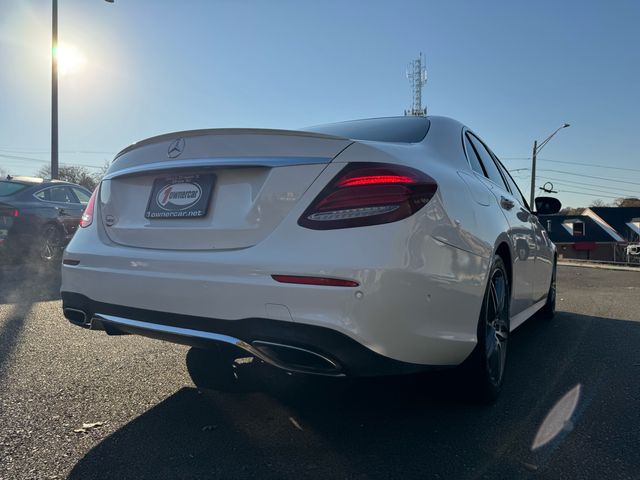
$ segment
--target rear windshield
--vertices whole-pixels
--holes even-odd
[[[14,194],[28,187],[28,185],[22,183],[7,181],[0,181],[0,197],[5,196],[9,196]]]
[[[313,126],[301,130],[348,138],[354,140],[407,143],[416,143],[422,141],[426,135],[429,127],[429,121],[426,117],[409,116],[405,117],[399,117],[383,118],[359,120]]]

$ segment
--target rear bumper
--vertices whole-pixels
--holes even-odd
[[[137,309],[131,315],[88,307],[91,314],[103,313],[136,321],[154,322],[153,318],[140,317],[138,313],[145,311],[176,318],[197,318],[207,320],[198,331],[227,334],[244,341],[253,341],[254,326],[246,319],[259,319],[286,326],[281,331],[313,331],[317,327],[348,339],[360,348],[388,359],[417,366],[448,366],[461,364],[475,348],[477,323],[486,280],[487,260],[438,241],[408,222],[376,226],[356,231],[352,229],[319,232],[297,227],[281,227],[259,244],[247,249],[178,251],[128,247],[110,242],[97,218],[92,226],[78,231],[67,248],[63,259],[74,263],[62,265],[62,291],[77,294],[100,304]],[[284,284],[273,280],[272,274],[314,276],[352,280],[358,283],[358,287],[342,287]],[[315,337],[310,335],[301,339],[303,345],[316,345]],[[331,345],[318,344],[319,348],[331,352]]]
[[[161,312],[97,302],[83,295],[62,291],[63,309],[66,317],[74,324],[97,330],[104,330],[109,334],[135,334],[201,348],[210,348],[220,343],[233,345],[278,368],[295,372],[333,376],[367,376],[409,373],[445,368],[445,366],[433,366],[409,363],[389,358],[372,351],[346,335],[329,328],[288,322],[264,318],[249,318],[232,321]]]

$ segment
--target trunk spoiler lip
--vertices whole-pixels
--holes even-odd
[[[334,157],[321,157],[317,156],[311,157],[298,156],[292,157],[257,157],[254,156],[250,157],[218,157],[174,160],[170,160],[143,164],[114,171],[105,175],[102,180],[110,180],[119,177],[143,173],[166,171],[176,169],[210,167],[275,167],[320,164],[329,164]]]
[[[200,129],[174,132],[150,137],[131,144],[123,149],[114,156],[113,163],[122,155],[142,146],[178,138],[202,136],[207,135],[275,135],[294,136],[318,138],[337,140],[350,140],[348,138],[298,130],[270,129],[246,128],[220,128],[216,129]]]

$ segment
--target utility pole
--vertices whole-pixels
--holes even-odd
[[[537,144],[537,140],[534,142],[532,158],[531,179],[530,203],[531,212],[535,207],[534,203],[535,195],[535,190],[536,168]]]
[[[58,179],[59,175],[59,160],[58,123],[58,61],[59,57],[58,44],[58,0],[52,0],[52,53],[51,100],[51,179]],[[114,0],[104,0],[109,3],[114,3]]]
[[[52,0],[52,66],[51,89],[51,179],[57,179],[59,175],[58,152],[58,33],[57,0]]]
[[[567,123],[565,123],[558,128],[550,135],[543,141],[538,146],[538,142],[534,141],[532,157],[531,180],[530,204],[530,208],[534,211],[535,190],[536,168],[536,163],[537,155],[546,145],[561,129],[566,128],[571,125]]]

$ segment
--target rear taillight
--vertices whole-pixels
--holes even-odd
[[[12,208],[0,208],[0,216],[16,218],[20,216],[20,213],[18,209]]]
[[[79,225],[80,227],[85,228],[91,225],[93,221],[94,213],[94,207],[97,194],[99,190],[99,184],[93,192],[85,209],[81,218]]]
[[[438,184],[429,175],[410,167],[389,164],[373,163],[351,163],[346,166],[318,196],[297,222],[300,226],[320,230],[356,227],[389,223],[403,219],[413,214],[429,202],[436,192]]]

